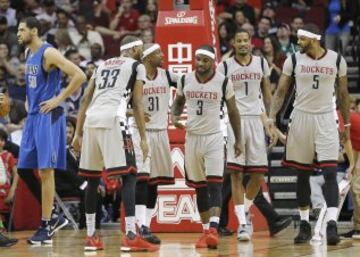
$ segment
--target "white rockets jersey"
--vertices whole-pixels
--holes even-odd
[[[115,57],[107,60],[97,68],[92,77],[95,81],[95,89],[93,97],[86,114],[85,126],[89,127],[106,128],[112,127],[114,124],[115,117],[119,117],[124,120],[126,120],[126,114],[127,104],[130,98],[133,87],[136,80],[145,81],[145,67],[132,58],[124,57]]]
[[[182,87],[182,79],[180,78],[177,85],[177,95],[185,96],[187,109],[187,121],[186,123],[187,131],[199,135],[211,134],[220,132],[220,108],[221,104],[224,99],[229,99],[234,96],[233,85],[229,79],[225,87],[225,96],[223,96],[223,85],[225,80],[225,76],[218,72],[215,72],[213,76],[207,81],[203,83],[199,82],[194,72],[184,75],[184,87]]]
[[[296,64],[294,73],[296,84],[296,91],[294,105],[294,109],[311,113],[324,113],[334,111],[335,107],[334,99],[335,87],[335,80],[337,75],[341,77],[346,75],[347,65],[343,57],[341,57],[338,70],[336,65],[338,54],[332,50],[326,49],[325,55],[317,60],[313,59],[305,53],[298,52],[295,54],[296,60]],[[283,68],[283,73],[288,76],[292,76],[293,70],[293,65],[291,56],[286,59]]]
[[[175,87],[178,79],[178,75],[167,71],[158,67],[156,76],[153,80],[149,79],[146,75],[143,91],[143,99],[144,111],[150,115],[150,121],[146,123],[146,129],[167,129],[168,123],[168,114],[170,95],[170,85]],[[129,119],[129,124],[130,122],[133,126],[137,126],[133,119]]]
[[[221,73],[225,75],[232,81],[234,88],[235,95],[237,106],[241,115],[259,115],[264,112],[262,100],[261,95],[261,82],[263,77],[268,77],[270,74],[270,70],[267,61],[263,58],[256,56],[251,56],[251,59],[248,65],[241,65],[235,58],[235,56],[233,56],[222,63],[218,65],[217,70]],[[226,61],[226,69],[224,63],[225,63]]]

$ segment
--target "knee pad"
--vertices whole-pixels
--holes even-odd
[[[209,202],[209,208],[216,207],[217,207],[221,208],[222,198],[222,184],[220,183],[208,183]]]
[[[209,206],[208,201],[209,200],[208,187],[201,187],[195,189],[196,193],[197,204],[199,212],[200,213],[204,212],[209,210]]]

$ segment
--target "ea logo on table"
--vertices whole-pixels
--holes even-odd
[[[186,12],[185,11],[181,11],[177,13],[177,17],[180,18],[184,17],[186,14]]]

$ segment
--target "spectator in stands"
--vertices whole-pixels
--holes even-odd
[[[9,46],[5,43],[0,43],[0,66],[4,68],[8,76],[16,77],[16,69],[17,69],[19,64],[19,60],[15,57],[11,57],[10,55]]]
[[[150,29],[143,31],[140,36],[140,37],[142,40],[144,44],[154,43],[152,42],[154,42],[154,38],[153,31]]]
[[[69,14],[65,11],[61,9],[58,9],[56,13],[57,21],[57,25],[56,23],[57,28],[69,29],[73,29],[75,28],[75,24],[74,23],[70,18]]]
[[[57,7],[58,8],[63,10],[68,13],[73,13],[76,9],[77,11],[78,7],[79,1],[65,0],[55,0],[55,4]]]
[[[233,19],[235,22],[235,26],[236,24],[237,29],[240,29],[244,23],[248,22],[248,20],[245,16],[243,11],[241,10],[236,10],[233,15]]]
[[[103,52],[100,44],[96,43],[95,43],[93,44],[92,44],[90,49],[91,53],[91,57],[89,60],[85,60],[80,63],[80,67],[85,68],[87,64],[87,63],[92,62],[97,66],[101,65],[104,61],[102,57],[103,57]]]
[[[292,18],[291,27],[291,34],[290,39],[292,43],[297,45],[297,33],[298,29],[302,29],[304,26],[304,21],[302,16],[295,16]]]
[[[117,13],[110,24],[109,28],[112,30],[118,31],[123,35],[127,34],[127,33],[136,31],[138,28],[137,21],[140,15],[138,11],[132,7],[133,4],[131,0],[123,0],[121,4],[118,9]]]
[[[51,28],[52,27],[55,25],[56,19],[56,7],[54,1],[55,0],[43,0],[42,3],[43,9],[42,13],[41,13],[35,17],[39,20],[45,20],[50,23]]]
[[[94,9],[93,14],[94,15],[93,20],[94,25],[99,26],[105,27],[109,27],[111,15],[111,11],[107,8],[106,3],[108,1],[104,0],[95,0],[93,6]]]
[[[231,41],[233,40],[233,31],[231,28],[231,23],[227,21],[225,21],[219,25],[219,32],[220,50],[221,56],[222,56],[226,53],[232,49]]]
[[[13,56],[17,56],[19,51],[19,48],[16,34],[13,32],[9,30],[7,18],[4,16],[0,16],[0,42],[4,42],[5,43],[9,46],[11,46],[10,51],[10,55]]]
[[[139,35],[141,35],[142,32],[146,30],[153,29],[153,24],[151,23],[151,19],[149,15],[145,14],[144,14],[140,16],[139,15],[138,22],[138,26],[137,24],[138,29],[135,33]]]
[[[8,88],[8,92],[10,97],[13,99],[20,100],[24,102],[26,101],[26,94],[25,75],[25,65],[26,64],[22,63],[20,64],[19,65],[16,74],[16,79],[14,84],[10,84]]]
[[[277,38],[281,48],[281,51],[288,56],[296,52],[298,49],[297,45],[293,44],[290,39],[291,31],[289,25],[285,23],[281,23],[277,31]]]
[[[247,4],[247,0],[235,0],[235,3],[226,8],[226,13],[220,14],[221,15],[227,18],[231,18],[230,19],[233,17],[237,10],[241,10],[245,16],[252,25],[255,25],[256,21],[255,17],[255,13],[254,8],[250,5]]]
[[[18,130],[22,130],[24,125],[25,119],[27,115],[27,113],[24,102],[20,100],[12,99],[10,97],[10,111],[6,119],[7,121],[6,128],[9,134]]]
[[[262,49],[263,50],[263,54],[267,61],[269,65],[270,71],[270,78],[272,94],[276,91],[277,83],[282,72],[282,70],[283,64],[286,58],[286,55],[282,53],[279,42],[278,42],[276,38],[272,37],[266,37],[264,40],[264,45]]]
[[[24,0],[24,4],[25,16],[36,16],[42,13],[42,9],[40,4],[40,0]]]
[[[263,47],[265,37],[269,36],[268,35],[269,30],[271,26],[271,19],[270,19],[267,17],[262,16],[259,21],[257,28],[255,32],[254,39],[257,39],[253,42],[256,43],[254,47],[261,48]]]
[[[272,35],[277,33],[278,25],[276,22],[275,17],[276,16],[275,7],[271,2],[267,2],[264,6],[261,13],[261,17],[267,17],[270,19],[271,23],[270,27],[268,31],[268,34]]]
[[[93,73],[97,67],[95,64],[96,63],[94,63],[90,61],[90,62],[87,63],[85,69],[85,71],[84,71],[87,77],[87,80],[90,80],[91,76],[92,78]]]
[[[65,54],[69,49],[74,48],[74,46],[72,42],[69,34],[67,29],[62,28],[58,28],[55,34],[54,40],[58,50],[63,54]]]
[[[351,13],[349,0],[329,0],[327,7],[326,32],[325,30],[325,46],[330,49],[344,53],[350,39],[350,26],[349,22],[351,17],[350,16]]]
[[[2,129],[0,129],[0,159],[1,163],[0,176],[0,211],[8,207],[8,203],[12,202],[14,198],[18,180],[17,172],[15,164],[15,160],[13,156],[8,151],[4,150],[4,146],[7,141],[8,134]],[[17,243],[17,240],[8,238],[1,233],[2,228],[0,227],[0,247],[9,247]],[[2,226],[2,220],[0,216],[0,221]]]
[[[72,47],[74,48],[71,48],[67,51],[65,52],[64,56],[73,63],[80,67],[80,62],[81,64],[82,59],[79,52],[76,48]]]
[[[295,0],[291,1],[288,2],[291,2],[291,7],[295,8],[301,11],[307,11],[309,10],[312,3],[312,0]]]
[[[97,43],[101,45],[102,49],[104,49],[104,45],[103,40],[99,32],[95,31],[89,30],[87,26],[87,22],[84,16],[82,15],[78,15],[76,21],[76,29],[74,30],[69,31],[70,38],[74,45],[76,45],[81,56],[86,59],[90,59],[91,58],[91,54],[90,47],[92,44]]]
[[[12,29],[16,29],[17,25],[16,10],[10,7],[10,1],[8,0],[0,0],[0,16],[2,17],[6,17],[7,22],[8,26]]]
[[[146,8],[145,13],[150,16],[151,20],[152,23],[155,24],[157,19],[158,10],[156,1],[154,0],[148,0],[146,6]]]

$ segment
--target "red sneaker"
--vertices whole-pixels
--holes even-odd
[[[153,252],[159,250],[159,247],[148,242],[143,239],[138,235],[133,234],[135,233],[129,232],[128,235],[122,237],[121,247],[121,251],[128,252]]]
[[[91,237],[86,237],[86,240],[84,250],[87,251],[92,251],[103,250],[103,244],[100,237],[96,234]]]
[[[209,232],[206,237],[206,243],[208,248],[212,249],[216,249],[219,242],[219,240],[218,233],[216,229],[212,227],[210,227],[209,230]]]
[[[208,247],[206,241],[206,239],[209,233],[209,230],[204,230],[201,236],[196,243],[195,247],[198,248],[206,248]]]

